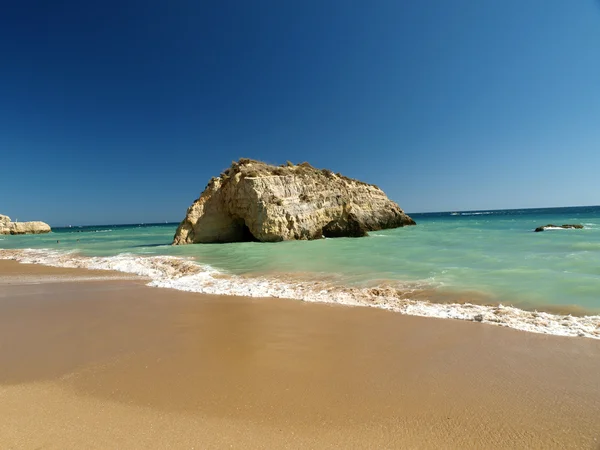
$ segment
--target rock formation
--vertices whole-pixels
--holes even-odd
[[[546,225],[538,227],[533,231],[537,232],[541,232],[546,230],[547,229],[554,229],[558,228],[569,229],[584,229],[583,225],[579,224],[564,224],[559,226],[551,224]]]
[[[49,225],[43,222],[38,221],[26,222],[12,222],[9,216],[0,215],[0,234],[9,234],[13,235],[20,234],[36,234],[47,233],[51,231],[51,229]]]
[[[364,237],[369,231],[413,225],[414,221],[407,215],[376,186],[342,176],[325,169],[319,170],[306,163],[295,165],[291,163],[279,167],[248,159],[240,159],[218,177],[211,179],[201,196],[188,208],[186,216],[175,233],[173,244],[206,243],[217,243],[249,241],[274,242],[288,240],[308,240],[326,237]]]

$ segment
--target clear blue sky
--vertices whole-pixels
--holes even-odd
[[[307,161],[379,185],[408,212],[600,204],[600,3],[596,0],[444,0],[355,2],[351,1],[116,1],[95,2],[4,1],[0,10],[0,212],[22,220],[42,219],[54,225],[178,221],[209,179],[241,156],[277,163]]]

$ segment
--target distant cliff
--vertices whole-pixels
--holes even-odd
[[[352,179],[325,169],[319,170],[306,163],[295,165],[274,166],[248,159],[240,159],[218,177],[211,179],[201,196],[188,208],[186,216],[177,229],[173,244],[206,243],[250,241],[273,242],[287,240],[307,240],[325,237],[364,237],[369,231],[415,225],[414,221],[407,215],[376,186]]]
[[[47,224],[39,221],[25,222],[12,222],[9,216],[0,215],[0,234],[9,234],[13,235],[20,234],[36,234],[47,233],[51,231],[51,227]]]

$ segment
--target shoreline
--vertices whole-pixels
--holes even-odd
[[[516,448],[594,448],[600,435],[597,412],[600,408],[600,345],[596,340],[541,335],[463,321],[452,321],[393,314],[374,308],[346,308],[333,304],[316,304],[278,299],[206,295],[144,286],[144,280],[105,280],[100,272],[91,275],[80,269],[59,269],[0,260],[0,271],[6,279],[0,290],[0,446],[11,448],[104,448],[111,447],[144,448],[173,447],[222,448],[228,446],[251,448]],[[21,276],[57,276],[62,282],[32,284],[19,282]]]
[[[296,280],[292,282],[271,278],[228,275],[189,259],[172,256],[147,256],[122,254],[108,257],[86,257],[73,252],[63,252],[45,249],[0,249],[0,260],[13,260],[23,263],[47,266],[112,272],[114,277],[127,276],[147,280],[149,286],[213,295],[264,297],[299,300],[305,302],[334,304],[382,309],[405,315],[478,322],[530,332],[551,335],[600,339],[600,314],[587,315],[577,306],[566,308],[550,306],[544,312],[526,306],[487,305],[475,292],[452,293],[452,291],[442,291],[418,282],[406,283],[399,288],[395,286],[383,286],[372,288],[348,288],[321,281],[310,281]]]

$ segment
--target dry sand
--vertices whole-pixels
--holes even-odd
[[[475,323],[404,316],[379,310],[281,300],[210,296],[146,287],[141,280],[87,280],[107,273],[20,265],[11,261],[0,261],[0,449],[271,448],[600,448],[600,341],[539,335]]]

